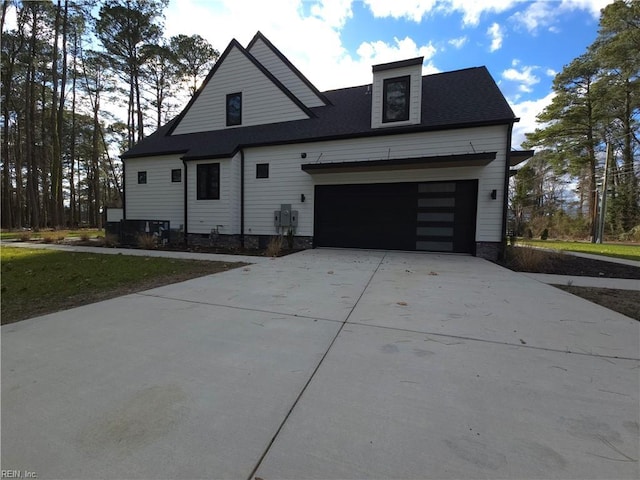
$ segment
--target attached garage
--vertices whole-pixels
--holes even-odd
[[[314,234],[314,246],[413,250],[464,253],[475,253],[475,232],[477,197],[477,180],[460,181],[336,185],[315,185]]]

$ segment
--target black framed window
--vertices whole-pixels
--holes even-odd
[[[138,184],[146,184],[147,182],[147,172],[145,171],[139,171],[138,170],[137,175]]]
[[[242,92],[234,93],[226,95],[226,125],[229,126],[237,125],[241,125],[242,121]]]
[[[382,122],[384,123],[409,120],[410,86],[410,76],[399,77],[386,79],[383,82],[383,115]]]
[[[197,164],[197,200],[210,199],[220,199],[220,163],[212,163],[210,164]]]
[[[268,163],[265,163],[261,164],[257,164],[256,167],[256,178],[260,179],[269,178],[269,165]]]
[[[180,169],[172,169],[171,172],[171,181],[174,183],[180,183],[181,181],[181,174],[182,170]]]

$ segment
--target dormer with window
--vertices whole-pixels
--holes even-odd
[[[380,128],[418,124],[421,122],[422,70],[423,56],[412,59],[373,66],[372,110],[371,128]]]

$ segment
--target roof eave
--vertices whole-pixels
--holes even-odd
[[[283,139],[259,142],[239,143],[231,151],[207,154],[189,155],[189,150],[182,149],[178,150],[164,150],[142,154],[127,155],[120,158],[126,159],[146,157],[152,157],[173,154],[185,154],[182,158],[186,161],[192,161],[210,159],[228,158],[234,156],[241,148],[255,148],[291,144],[300,144],[323,141],[341,140],[416,133],[481,127],[486,126],[508,125],[514,122],[514,118],[506,118],[488,121],[426,126],[422,125],[372,129],[364,132],[328,135],[293,139]]]

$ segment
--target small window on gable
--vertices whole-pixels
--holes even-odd
[[[172,169],[171,172],[171,181],[174,183],[180,183],[181,181],[181,174],[182,170],[180,169]]]
[[[242,92],[230,94],[226,95],[226,125],[228,126],[241,125],[242,121]]]
[[[268,163],[265,163],[261,164],[257,164],[256,167],[256,178],[261,179],[269,178],[269,165]]]
[[[386,79],[383,82],[383,115],[382,122],[385,123],[409,120],[410,86],[410,76],[399,77]]]
[[[138,184],[146,184],[147,182],[147,172],[145,171],[138,171],[137,176],[138,174]]]
[[[210,164],[197,164],[197,200],[220,199],[220,163],[212,163]]]

